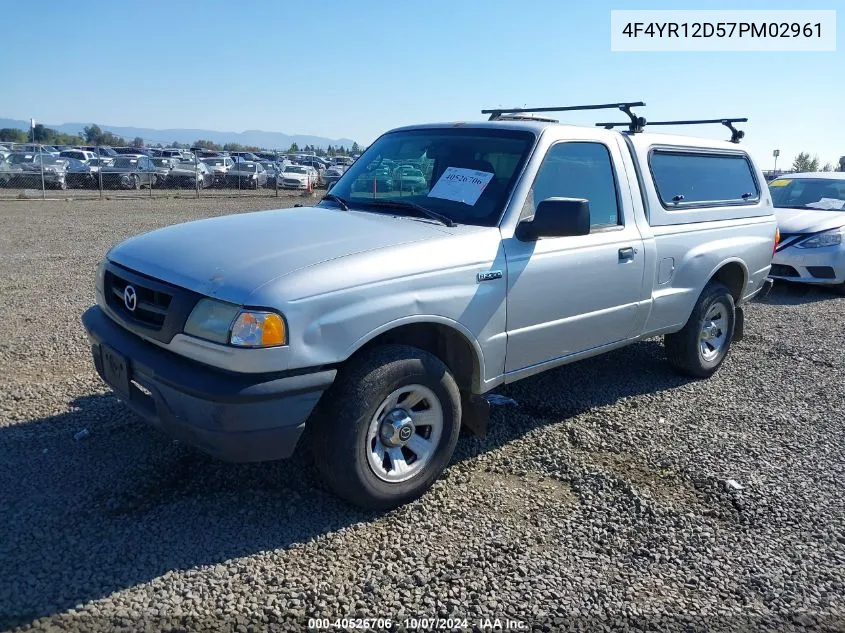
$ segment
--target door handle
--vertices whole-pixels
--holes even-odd
[[[632,247],[626,247],[624,248],[620,248],[618,252],[619,256],[619,261],[624,261],[633,260],[634,256],[637,251]]]

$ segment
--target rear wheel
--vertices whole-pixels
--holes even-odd
[[[716,372],[726,357],[733,337],[735,321],[735,307],[733,298],[728,288],[719,282],[711,282],[703,290],[684,328],[676,333],[665,335],[664,340],[667,358],[676,369],[691,376],[706,378]]]
[[[424,494],[447,466],[459,437],[461,410],[459,390],[455,381],[445,364],[432,354],[410,346],[390,345],[374,349],[353,360],[339,372],[336,382],[323,397],[313,420],[312,448],[316,465],[330,488],[341,497],[358,506],[373,509],[387,509],[399,506]]]
[[[132,188],[136,190],[140,190],[141,186],[141,180],[139,175],[137,174],[133,174],[132,179]]]

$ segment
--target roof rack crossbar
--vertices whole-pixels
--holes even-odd
[[[501,115],[506,114],[551,112],[578,111],[608,109],[618,109],[628,115],[631,120],[629,124],[629,129],[633,132],[640,132],[645,124],[645,119],[642,117],[638,117],[632,113],[631,108],[645,106],[644,102],[639,101],[637,102],[620,102],[605,104],[597,104],[570,106],[534,108],[510,108],[486,109],[481,111],[482,114],[490,114],[489,121],[500,120]]]
[[[688,125],[709,124],[720,124],[725,126],[731,130],[731,142],[738,143],[745,135],[744,131],[737,130],[732,123],[745,122],[749,121],[747,117],[742,118],[728,118],[712,119],[690,120],[662,121],[652,121],[646,122],[648,126]],[[621,122],[601,122],[594,125],[610,129],[616,127],[630,125],[629,123]]]

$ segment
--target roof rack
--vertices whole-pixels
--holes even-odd
[[[516,120],[535,121],[544,122],[559,123],[559,120],[554,118],[539,115],[532,113],[503,113],[498,116],[496,120]]]
[[[745,136],[744,131],[738,130],[733,126],[733,123],[749,121],[747,117],[741,118],[725,118],[717,119],[695,120],[662,121],[648,122],[647,125],[652,126],[687,125],[710,124],[720,124],[725,126],[731,130],[731,135],[730,142],[737,143]],[[620,122],[606,122],[604,123],[596,123],[595,125],[606,129],[610,129],[621,126],[629,125],[628,123]]]
[[[645,118],[637,116],[631,111],[631,107],[638,107],[645,106],[645,102],[620,102],[605,104],[583,105],[556,107],[532,108],[490,109],[482,110],[481,114],[490,114],[489,121],[503,120],[502,115],[514,115],[524,113],[551,112],[577,111],[607,109],[617,109],[629,116],[631,122],[618,125],[628,125],[629,129],[632,133],[641,132],[646,123]]]

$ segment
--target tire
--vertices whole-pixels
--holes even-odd
[[[336,381],[321,399],[312,423],[311,444],[315,464],[330,489],[343,499],[362,508],[384,510],[398,507],[423,495],[449,464],[459,436],[461,412],[459,388],[446,365],[431,353],[409,346],[387,345],[374,349],[351,361],[339,371]],[[382,440],[381,433],[386,427],[383,421],[391,410],[395,416],[393,440],[403,444],[399,447]],[[418,401],[407,408],[399,407],[403,403],[410,403],[410,398]]]
[[[133,174],[132,177],[132,188],[136,190],[140,190],[141,188],[141,183],[140,176],[137,174]]]
[[[666,335],[664,341],[667,358],[674,367],[681,372],[694,377],[703,378],[709,377],[717,371],[727,355],[733,338],[735,321],[735,307],[734,300],[728,288],[719,282],[710,282],[703,290],[685,326],[679,332]]]

